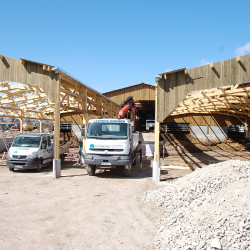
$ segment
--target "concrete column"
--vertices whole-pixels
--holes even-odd
[[[53,176],[54,178],[58,178],[61,177],[61,159],[53,159]]]

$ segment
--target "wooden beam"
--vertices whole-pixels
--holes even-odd
[[[0,55],[0,60],[3,60],[4,56],[2,55]]]
[[[215,68],[214,67],[214,63],[212,61],[210,64],[211,69]]]
[[[25,60],[21,59],[20,62],[24,67],[25,64]]]
[[[236,61],[239,62],[240,62],[241,58],[239,54],[236,58]]]

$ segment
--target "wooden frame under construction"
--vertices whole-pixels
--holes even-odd
[[[158,121],[163,121],[166,117],[190,113],[205,114],[217,113],[217,114],[234,116],[240,119],[244,119],[249,117],[250,89],[250,54],[242,57],[238,56],[236,58],[208,65],[188,70],[184,68],[176,71],[160,74],[156,82],[157,86],[157,95],[158,109],[156,113]]]
[[[50,120],[54,122],[54,152],[53,171],[56,178],[60,177],[60,173],[61,165],[59,157],[60,121],[64,117],[68,117],[79,114],[83,118],[81,122],[86,123],[89,119],[88,115],[107,117],[113,117],[117,115],[120,109],[119,105],[109,99],[103,95],[79,81],[62,70],[60,68],[23,59],[18,60],[0,55],[0,116],[14,117],[20,119],[20,128],[22,129],[23,118],[40,120],[40,130],[42,126],[42,120]]]
[[[247,135],[250,115],[250,55],[238,56],[232,59],[215,63],[211,63],[207,65],[187,70],[186,68],[170,72],[163,73],[156,76],[156,105],[155,143],[155,156],[154,161],[159,163],[159,124],[168,118],[178,116],[190,114],[209,114],[211,115],[216,114],[235,117],[241,121],[245,128]]]

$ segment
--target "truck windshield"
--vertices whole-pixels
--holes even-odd
[[[127,123],[103,123],[100,122],[96,123],[89,123],[86,137],[89,138],[108,139],[127,139],[128,137],[128,128]]]
[[[40,144],[40,137],[31,137],[19,136],[21,137],[16,137],[12,144],[13,147],[33,147],[38,148]]]

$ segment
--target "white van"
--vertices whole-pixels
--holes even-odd
[[[47,165],[52,164],[53,156],[53,146],[51,140],[53,135],[49,134],[41,133],[23,133],[16,136],[10,148],[9,149],[8,154],[6,160],[6,164],[10,171],[14,171],[14,169],[35,169],[39,172],[43,167]]]

